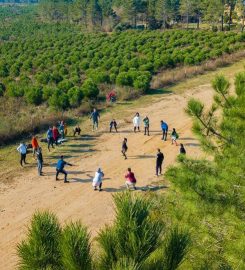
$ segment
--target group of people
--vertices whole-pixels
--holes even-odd
[[[50,145],[53,149],[54,148],[54,144],[57,145],[63,140],[64,140],[66,135],[67,135],[67,128],[64,122],[65,121],[60,121],[56,126],[50,127],[49,128],[46,134],[47,134],[48,151],[49,150],[50,152]]]
[[[64,139],[67,133],[67,129],[65,125],[64,121],[60,121],[57,126],[49,127],[47,134],[47,139],[48,149],[50,152],[50,146],[54,148],[54,144],[58,144],[58,139]],[[36,136],[33,136],[32,139],[31,144],[33,155],[37,161],[38,175],[43,175],[42,171],[43,165],[43,161],[42,148],[39,146],[38,141]],[[64,183],[70,183],[67,179],[68,172],[65,169],[65,165],[74,166],[64,160],[64,156],[61,156],[57,163],[56,168],[56,180],[60,180],[58,178],[59,174],[64,174]],[[102,191],[102,182],[104,175],[104,173],[101,168],[98,168],[93,179],[92,184],[95,190]],[[136,183],[137,181],[135,176],[130,167],[125,175],[126,180],[125,184],[128,189],[132,188],[136,190]],[[164,155],[159,148],[156,155],[156,176],[162,175],[162,167],[164,159]],[[24,143],[21,143],[17,149],[20,154],[20,164],[23,168],[23,163],[27,165],[26,158],[28,146]],[[90,116],[92,123],[93,131],[98,129],[98,127],[100,116],[99,112],[95,108]],[[133,119],[133,132],[140,132],[141,120],[140,115],[137,111]],[[169,128],[167,123],[162,120],[160,124],[162,132],[162,140],[167,141],[167,139]],[[144,135],[150,136],[150,121],[147,115],[143,118],[144,130]],[[127,159],[128,144],[128,139],[124,137],[122,144],[122,149],[121,151],[124,159]],[[174,127],[171,133],[171,138],[172,144],[178,145],[177,140],[179,136]],[[113,128],[118,132],[116,119],[112,119],[109,126],[109,131],[112,132]],[[77,125],[73,130],[73,135],[81,135],[81,128]],[[183,144],[180,144],[180,154],[187,154]]]

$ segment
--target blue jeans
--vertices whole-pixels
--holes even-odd
[[[37,162],[38,174],[41,175],[42,173],[43,162],[39,160],[37,160]]]

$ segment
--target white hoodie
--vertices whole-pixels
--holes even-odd
[[[99,186],[100,184],[101,182],[102,184],[102,179],[104,175],[104,174],[100,169],[95,173],[95,177],[93,179],[93,184],[92,182],[93,187]]]
[[[140,116],[135,116],[133,119],[133,123],[134,127],[139,127],[140,125]]]
[[[25,145],[23,144],[19,144],[21,145],[17,148],[18,149],[16,150],[22,154],[26,154],[27,153],[27,149]]]

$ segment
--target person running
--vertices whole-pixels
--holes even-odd
[[[181,142],[180,147],[180,154],[186,155],[186,151],[183,144]]]
[[[31,145],[32,143],[33,156],[35,156],[35,154],[39,147],[38,143],[37,138],[38,137],[34,136],[32,138]]]
[[[127,172],[125,176],[126,180],[125,184],[128,190],[129,188],[130,190],[131,185],[134,189],[135,191],[136,189],[136,187],[135,186],[137,181],[134,174],[131,170],[131,168],[128,168]]]
[[[96,128],[97,131],[98,127],[98,124],[100,116],[99,112],[94,108],[93,112],[91,114],[90,119],[92,119],[93,127],[93,132]]]
[[[148,135],[149,137],[149,126],[150,122],[148,117],[147,116],[143,119],[144,127],[144,135]]]
[[[113,119],[110,123],[110,134],[112,131],[113,126],[115,130],[117,132],[118,132],[117,129],[117,123],[115,119]]]
[[[76,132],[79,136],[81,132],[81,128],[78,126],[76,126],[73,130],[73,135],[75,138],[76,134]]]
[[[97,171],[96,173],[95,171],[95,178],[94,176],[92,185],[93,186],[95,191],[97,190],[97,187],[99,187],[99,191],[102,191],[102,180],[104,176],[104,174],[102,170],[101,169],[100,167]]]
[[[53,143],[54,145],[53,131],[51,127],[50,126],[47,132],[47,135],[48,149],[50,152],[50,147],[51,145],[53,149],[54,148]]]
[[[162,140],[166,141],[167,140],[168,126],[166,122],[162,121],[161,122],[162,136]]]
[[[175,143],[176,147],[177,145],[178,147],[177,140],[179,137],[179,136],[176,131],[174,127],[173,130],[171,134],[172,144]]]
[[[135,133],[137,129],[140,133],[140,116],[138,112],[137,112],[134,118],[133,119],[134,131]]]
[[[122,145],[122,150],[121,151],[123,155],[125,157],[125,161],[127,158],[126,153],[128,149],[127,142],[127,138],[124,138]]]
[[[158,149],[156,161],[156,176],[161,175],[162,173],[162,165],[164,158],[164,154],[159,150],[161,149]]]
[[[42,149],[43,148],[39,147],[36,152],[37,161],[38,175],[40,176],[44,175],[42,173],[43,164],[43,160]]]
[[[20,143],[19,148],[18,146],[17,150],[20,154],[20,164],[23,168],[23,161],[25,165],[26,164],[27,164],[26,160],[27,148],[25,144],[24,143]]]
[[[53,126],[52,135],[53,135],[53,139],[55,144],[58,145],[58,144],[59,134],[60,136],[58,128],[55,126]]]
[[[66,165],[72,166],[73,165],[69,163],[65,161],[64,162],[64,157],[62,156],[61,155],[60,160],[58,160],[56,167],[56,180],[60,180],[58,178],[59,173],[61,173],[65,175],[64,179],[64,183],[69,183],[69,181],[67,179],[67,173],[64,169],[65,165]]]

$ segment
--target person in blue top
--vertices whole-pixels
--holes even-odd
[[[99,112],[94,108],[93,112],[91,114],[90,119],[92,119],[93,127],[93,132],[96,128],[97,131],[98,127],[98,123],[100,116]]]
[[[51,144],[52,148],[54,148],[53,143],[54,145],[53,131],[51,127],[50,126],[47,132],[47,135],[48,149],[50,152],[50,146]]]
[[[162,121],[161,122],[161,126],[163,137],[162,135],[162,140],[166,141],[167,140],[168,126],[166,122]]]
[[[65,161],[64,162],[64,158],[65,157],[61,156],[57,163],[56,168],[56,180],[60,180],[58,178],[59,173],[61,173],[65,175],[64,182],[65,183],[69,183],[69,181],[67,179],[67,173],[64,169],[65,165],[67,165],[71,166],[73,165],[69,163]]]

